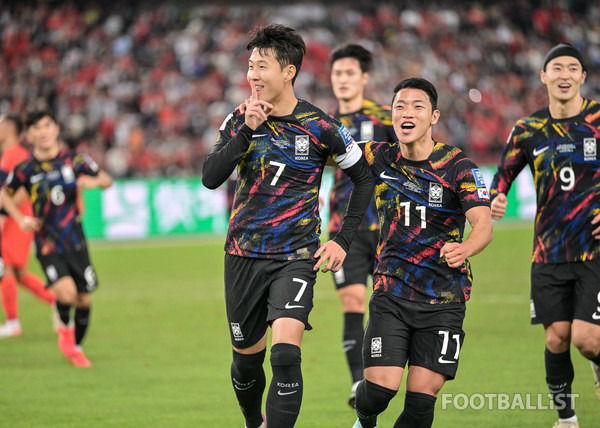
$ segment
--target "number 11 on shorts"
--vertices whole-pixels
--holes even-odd
[[[460,349],[460,334],[452,334],[452,340],[456,341],[456,350],[453,357],[453,360],[446,360],[445,358],[448,351],[449,344],[450,340],[450,336],[449,331],[443,331],[441,330],[437,333],[443,336],[443,341],[441,353],[440,357],[438,358],[438,362],[444,364],[455,364],[458,360]]]

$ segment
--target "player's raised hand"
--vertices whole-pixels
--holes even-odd
[[[266,121],[268,116],[273,109],[273,105],[264,100],[260,99],[259,93],[257,90],[255,82],[250,81],[252,92],[250,97],[246,101],[245,118],[245,122],[247,126],[254,130],[258,128],[262,123]]]
[[[342,248],[337,242],[330,240],[321,246],[315,253],[313,257],[319,259],[313,268],[313,270],[317,271],[321,265],[327,261],[327,263],[321,272],[331,271],[336,272],[341,268],[347,253]]]
[[[492,200],[491,207],[491,213],[492,219],[497,220],[501,220],[505,214],[507,205],[507,199],[505,193],[500,193]]]

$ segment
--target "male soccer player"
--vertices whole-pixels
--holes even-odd
[[[573,428],[579,426],[570,394],[574,373],[570,355],[570,342],[574,344],[583,356],[591,361],[596,384],[596,392],[600,400],[600,226],[600,103],[581,96],[581,88],[587,75],[582,53],[570,44],[562,43],[551,48],[546,55],[540,75],[541,81],[546,87],[549,99],[547,106],[517,121],[509,137],[491,187],[492,215],[496,221],[504,216],[507,204],[506,195],[516,177],[527,164],[531,169],[537,194],[537,211],[535,219],[531,275],[531,324],[543,324],[545,331],[545,358],[546,380],[560,417],[553,426],[557,428]]]
[[[266,418],[270,427],[285,428],[294,426],[299,414],[303,390],[300,348],[304,330],[311,329],[308,318],[313,305],[313,289],[318,269],[338,271],[372,195],[373,179],[361,151],[343,125],[306,101],[296,98],[293,87],[305,53],[305,42],[295,30],[287,26],[272,24],[255,30],[247,47],[251,52],[247,76],[252,95],[245,101],[244,108],[231,113],[222,124],[216,144],[204,163],[202,180],[207,188],[213,189],[225,182],[237,166],[238,178],[225,246],[225,298],[233,352],[231,371],[232,382],[247,428],[265,427],[260,405],[266,381],[263,366],[269,324],[273,332],[270,359],[273,375],[266,401]],[[320,220],[318,212],[318,196],[322,173],[330,155],[353,180],[354,188],[342,228],[335,238],[319,247]]]
[[[343,347],[350,370],[352,385],[349,401],[350,406],[354,408],[356,386],[363,377],[362,349],[367,292],[366,285],[368,276],[373,274],[375,256],[379,233],[379,220],[374,199],[372,199],[341,269],[333,274],[334,282],[342,304],[343,318]],[[356,141],[370,140],[392,142],[396,140],[391,119],[390,107],[379,104],[364,98],[364,92],[373,62],[372,54],[361,45],[349,44],[336,49],[330,56],[332,90],[339,104],[333,116],[347,127]],[[330,210],[329,233],[331,238],[340,230],[343,218],[352,189],[352,181],[341,169],[335,168],[334,181],[330,198]]]
[[[2,191],[2,201],[6,210],[24,231],[35,231],[36,254],[46,276],[49,285],[57,297],[57,309],[63,325],[59,329],[58,345],[64,356],[76,367],[89,367],[91,363],[82,352],[81,345],[89,324],[91,300],[90,293],[96,289],[98,284],[94,268],[91,264],[77,204],[77,189],[97,187],[106,188],[112,184],[112,178],[85,155],[74,154],[58,140],[60,128],[52,114],[46,111],[34,111],[28,115],[26,123],[28,138],[33,145],[33,152],[10,173],[5,187]],[[33,216],[23,215],[12,197],[23,187],[27,192],[32,202]],[[74,329],[71,324],[71,306],[75,306]]]
[[[363,351],[365,378],[358,386],[355,406],[358,417],[354,428],[371,428],[376,426],[378,414],[384,411],[400,386],[407,361],[409,365],[404,408],[393,427],[430,427],[433,422],[436,397],[445,382],[455,377],[464,336],[462,325],[472,285],[472,273],[467,258],[481,252],[492,239],[492,226],[487,189],[477,166],[458,149],[432,140],[432,129],[441,115],[437,107],[437,90],[428,80],[409,77],[395,86],[392,110],[393,126],[399,141],[395,144],[372,142],[365,144],[365,156],[375,177],[375,192],[381,227],[374,274],[374,291],[369,304],[369,319],[365,333]],[[467,238],[462,240],[466,219],[473,228]]]
[[[27,270],[27,266],[34,232],[27,232],[22,230],[12,217],[8,216],[4,220],[1,227],[2,231],[1,236],[2,253],[4,262],[4,276],[0,285],[3,306],[7,321],[0,328],[0,338],[6,338],[21,335],[22,329],[19,321],[18,302],[18,283],[24,286],[36,297],[50,305],[55,305],[56,297],[46,288],[43,280]],[[6,174],[10,173],[15,166],[27,158],[28,152],[20,141],[23,125],[19,116],[13,115],[0,116],[0,146],[3,152],[0,162],[0,169]],[[24,216],[32,216],[32,210],[31,205],[24,189],[19,192],[17,199],[21,201],[18,205],[21,212]]]

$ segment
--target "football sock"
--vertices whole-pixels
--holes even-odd
[[[18,319],[18,296],[17,283],[16,279],[14,275],[5,275],[2,279],[0,287],[2,298],[2,302],[7,321],[8,320],[13,320]]]
[[[343,346],[351,374],[353,383],[363,379],[362,347],[364,332],[364,327],[363,325],[364,313],[344,313]]]
[[[56,299],[53,293],[49,290],[45,288],[45,284],[42,279],[35,275],[28,272],[21,276],[20,281],[22,285],[38,298],[46,303],[50,304],[54,303]]]
[[[372,428],[376,426],[377,422],[377,416],[386,409],[392,398],[396,395],[396,391],[392,390],[371,382],[365,379],[359,383],[356,393],[356,400],[355,409],[362,428]]]
[[[295,345],[283,343],[279,343],[272,346],[270,358],[273,376],[267,396],[266,407],[266,414],[267,422],[270,426],[278,428],[286,428],[293,427],[298,417],[301,405],[303,392],[303,381],[301,369],[301,351],[299,347]]]
[[[600,366],[600,353],[593,358],[590,360],[593,362],[598,366]]]
[[[75,326],[75,345],[80,346],[89,325],[90,315],[90,307],[86,308],[76,308],[74,316]]]
[[[70,316],[71,306],[69,305],[64,304],[59,301],[56,301],[56,305],[57,311],[62,322],[64,326],[69,326],[70,320]]]
[[[262,422],[261,406],[266,380],[263,365],[266,349],[254,354],[241,354],[233,350],[233,359],[231,367],[231,372],[232,384],[241,410],[245,418],[247,428],[256,428],[260,426]]]
[[[428,394],[410,391],[406,391],[403,413],[402,412],[394,424],[394,428],[428,428],[433,425],[436,397]]]
[[[574,416],[575,414],[571,396],[571,385],[574,378],[574,371],[570,356],[570,350],[557,354],[551,353],[546,347],[545,356],[546,380],[557,411],[560,419],[566,419]]]

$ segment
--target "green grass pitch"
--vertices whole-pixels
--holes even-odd
[[[0,341],[0,427],[197,427],[240,428],[244,426],[230,383],[229,370],[231,354],[223,300],[223,237],[206,239],[113,244],[91,243],[91,253],[100,281],[100,287],[93,295],[92,323],[83,347],[94,366],[89,369],[76,369],[70,366],[58,351],[48,309],[20,288],[20,315],[24,333],[19,337]],[[531,225],[501,225],[495,229],[495,239],[482,254],[471,258],[475,280],[464,326],[466,333],[457,379],[445,385],[441,393],[455,394],[443,410],[441,396],[437,403],[434,427],[551,427],[557,413],[549,408],[543,365],[544,338],[541,326],[529,326],[529,256],[531,249]],[[329,274],[320,274],[315,293],[315,308],[310,318],[315,329],[305,335],[303,347],[304,400],[297,427],[351,427],[356,417],[346,402],[350,386],[350,378],[341,348],[341,320],[340,305]],[[571,349],[576,375],[572,391],[577,394],[576,407],[582,428],[599,426],[600,404],[594,395],[590,363]],[[391,427],[402,407],[405,392],[401,389],[379,421],[379,427]],[[483,394],[508,394],[510,408],[500,408],[495,400]],[[39,273],[37,261],[32,260],[31,267]],[[474,403],[465,409],[465,397]]]

